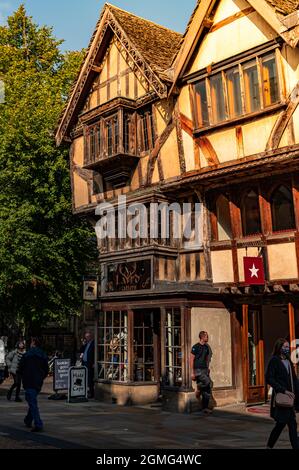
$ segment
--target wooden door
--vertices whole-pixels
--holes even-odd
[[[243,325],[242,329],[243,359],[243,371],[244,393],[244,397],[246,404],[255,404],[265,402],[265,388],[264,365],[264,346],[262,334],[262,312],[260,307],[243,305]]]

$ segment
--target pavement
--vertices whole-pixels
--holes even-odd
[[[165,412],[156,406],[132,407],[122,407],[112,404],[106,404],[91,400],[85,403],[68,404],[65,400],[58,401],[48,400],[48,396],[52,391],[50,378],[46,383],[39,398],[40,412],[45,425],[44,433],[32,433],[22,424],[26,411],[26,402],[18,403],[6,400],[6,394],[9,384],[9,380],[0,386],[0,449],[99,449],[246,449],[265,449],[267,439],[273,427],[273,421],[262,411],[256,413],[248,412],[242,404],[218,408],[209,416],[204,416],[196,412],[190,415]],[[290,447],[287,431],[284,429],[276,448],[286,449]]]

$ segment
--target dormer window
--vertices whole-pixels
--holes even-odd
[[[147,107],[141,111],[134,109],[134,103],[132,102],[127,106],[123,105],[117,106],[98,115],[90,117],[91,122],[85,124],[84,133],[84,168],[94,170],[101,174],[107,189],[115,188],[129,184],[132,171],[136,165],[139,157],[146,153],[150,152],[155,143],[155,133],[152,107]]]
[[[217,124],[261,111],[280,102],[280,95],[276,55],[274,51],[254,58],[232,66],[225,66],[221,71],[208,74],[203,78],[192,84],[193,103],[195,122],[195,128],[199,129],[212,126]]]

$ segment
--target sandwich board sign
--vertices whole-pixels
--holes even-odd
[[[85,366],[80,366],[76,367],[71,367],[69,370],[69,377],[68,398],[68,402],[72,403],[88,401],[87,396],[87,377],[88,371]]]
[[[68,390],[69,372],[69,370],[71,366],[71,360],[69,359],[64,359],[56,358],[54,364],[54,371],[53,390],[56,392],[62,390]]]
[[[62,394],[57,392],[62,391],[68,391],[69,375],[69,370],[71,366],[71,359],[54,358],[54,362],[53,385],[53,389],[55,394],[48,397],[49,400],[62,400],[67,398],[65,393]]]

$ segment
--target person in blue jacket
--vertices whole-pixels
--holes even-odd
[[[24,421],[25,425],[32,428],[31,431],[38,432],[43,430],[43,423],[40,416],[37,399],[42,387],[44,379],[48,376],[48,360],[46,354],[42,351],[40,340],[36,337],[31,337],[30,349],[22,356],[19,366],[19,372],[22,378],[23,387],[25,391],[25,398],[28,404],[28,411]],[[32,427],[32,423],[35,425]]]

